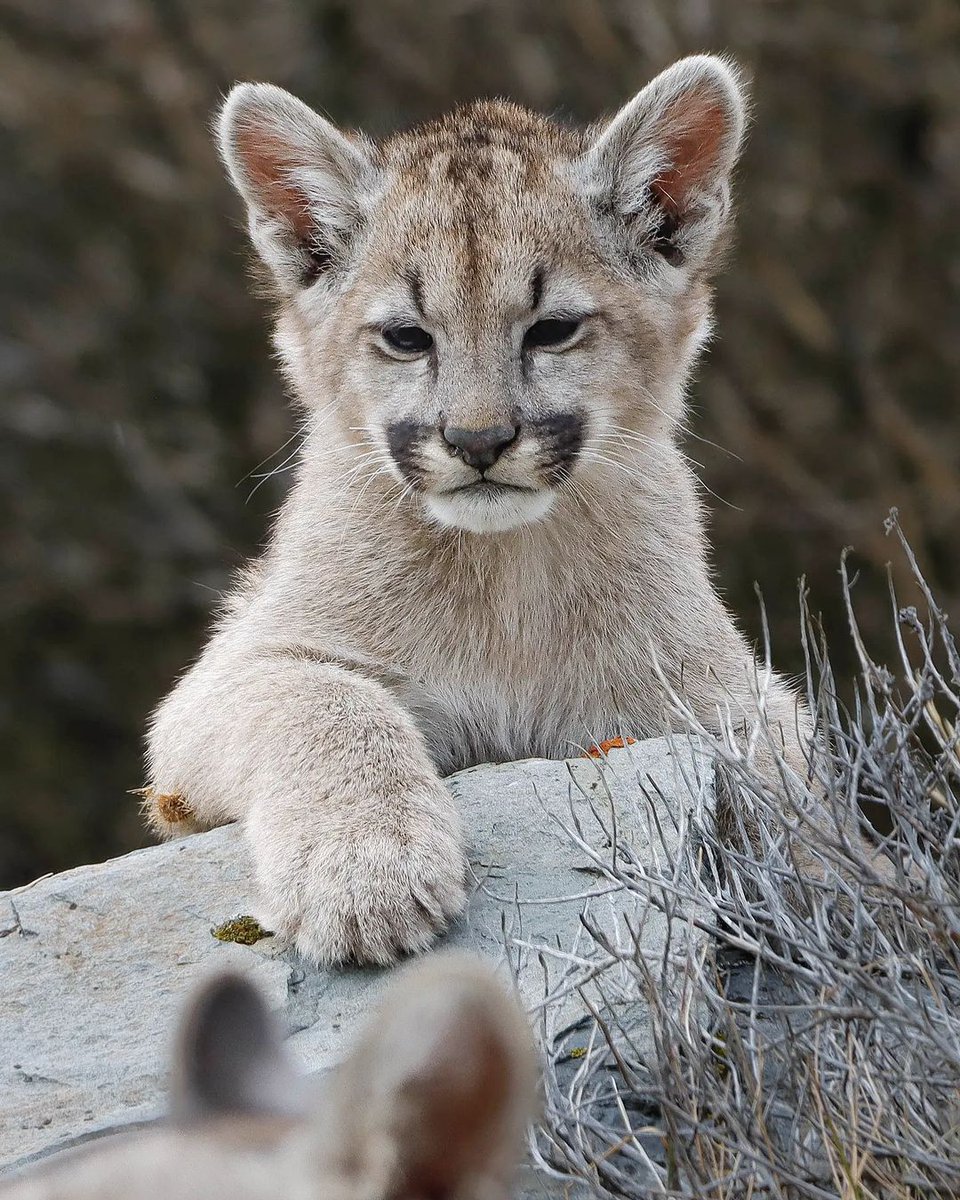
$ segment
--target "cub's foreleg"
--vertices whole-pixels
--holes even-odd
[[[294,940],[301,952],[317,961],[391,961],[402,953],[424,948],[464,906],[465,861],[460,823],[451,797],[439,778],[412,718],[381,685],[335,664],[285,650],[239,646],[221,633],[157,711],[149,737],[150,787],[147,800],[152,826],[168,836],[237,819],[243,822],[256,869],[267,927]]]

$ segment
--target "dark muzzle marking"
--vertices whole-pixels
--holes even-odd
[[[386,430],[387,445],[392,456],[402,474],[411,482],[418,483],[422,481],[423,472],[419,456],[419,452],[425,440],[433,431],[434,427],[411,421],[402,421],[390,424]]]
[[[582,447],[584,439],[584,419],[577,413],[561,413],[551,415],[531,423],[531,431],[540,439],[542,447],[541,467],[547,474],[552,483],[560,482],[568,475]]]

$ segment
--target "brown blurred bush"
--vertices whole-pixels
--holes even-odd
[[[795,580],[805,572],[829,630],[842,621],[836,570],[841,546],[854,544],[865,566],[857,599],[866,635],[881,652],[889,635],[883,515],[895,503],[932,585],[947,602],[960,591],[960,414],[957,409],[960,161],[960,7],[948,0],[254,0],[0,0],[0,378],[4,528],[0,881],[10,882],[138,845],[143,835],[128,789],[140,783],[141,732],[148,711],[199,646],[214,594],[261,538],[282,491],[283,473],[258,487],[257,464],[278,450],[293,428],[268,353],[266,313],[248,294],[239,208],[224,182],[206,129],[213,106],[235,78],[267,79],[284,85],[341,120],[380,133],[480,93],[502,93],[565,116],[589,119],[617,104],[672,58],[693,50],[729,50],[754,78],[756,121],[740,178],[739,246],[718,291],[719,338],[695,385],[692,452],[712,493],[717,570],[727,596],[750,630],[759,630],[754,580],[763,588],[781,666],[800,667]]]

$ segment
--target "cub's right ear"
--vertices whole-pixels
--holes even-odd
[[[241,975],[227,973],[215,976],[200,987],[189,1002],[180,1026],[170,1088],[170,1116],[176,1123],[187,1124],[210,1117],[229,1115],[296,1115],[304,1109],[301,1080],[286,1059],[279,1031],[258,990]]]
[[[307,284],[337,265],[362,222],[365,197],[374,189],[378,173],[375,145],[359,137],[347,136],[287,91],[271,85],[243,83],[233,87],[220,112],[217,125],[218,144],[230,178],[247,205],[250,235],[257,253],[285,288]]]

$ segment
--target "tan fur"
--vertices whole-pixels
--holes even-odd
[[[43,1166],[0,1189],[3,1200],[326,1200],[421,1200],[432,1195],[458,1200],[504,1200],[520,1155],[525,1128],[536,1109],[536,1071],[531,1036],[516,1000],[506,994],[489,969],[464,956],[437,955],[394,980],[379,1013],[318,1097],[291,1069],[260,997],[242,977],[223,976],[210,981],[195,998],[184,1020],[174,1071],[171,1119],[147,1131],[98,1142]]]
[[[235,594],[201,658],[156,712],[149,741],[150,780],[159,793],[185,797],[196,825],[244,821],[264,900],[263,920],[316,960],[385,960],[427,944],[464,905],[464,853],[458,816],[439,776],[482,761],[563,755],[615,733],[659,735],[667,726],[658,669],[710,726],[755,715],[753,655],[712,587],[698,484],[678,444],[689,372],[710,330],[710,281],[729,214],[729,181],[742,137],[745,105],[735,73],[719,59],[684,59],[653,82],[613,118],[590,131],[568,130],[506,102],[482,101],[378,146],[339,131],[288,94],[266,85],[240,85],[220,115],[220,142],[229,173],[248,206],[251,236],[278,297],[276,347],[306,419],[298,476],[262,560]],[[506,424],[520,431],[485,479],[527,490],[466,486],[480,477],[442,438],[443,428],[483,429]],[[525,337],[535,320],[585,315],[568,346],[527,351]],[[774,678],[766,707],[795,746],[798,704],[788,687]],[[397,354],[382,331],[399,323],[427,329],[434,347],[418,357]],[[421,431],[403,463],[390,449],[389,432],[407,422]],[[579,449],[563,458],[563,437],[550,429],[574,415]],[[156,809],[153,824],[165,836],[179,831]]]

